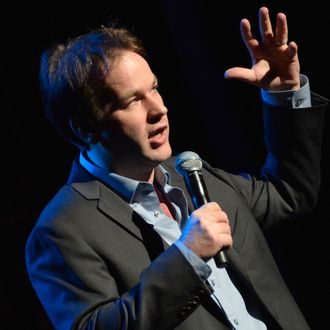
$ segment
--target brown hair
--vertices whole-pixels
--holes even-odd
[[[44,51],[41,58],[40,75],[41,90],[45,109],[47,116],[62,135],[79,148],[84,148],[86,144],[72,131],[70,123],[73,119],[84,132],[95,131],[104,120],[104,114],[103,107],[106,102],[110,102],[112,97],[111,91],[106,86],[104,82],[105,76],[109,71],[114,61],[124,50],[134,51],[145,58],[145,51],[140,40],[125,28],[102,27],[69,41],[65,44],[59,44]]]

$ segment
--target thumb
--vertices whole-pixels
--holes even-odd
[[[241,80],[252,83],[253,82],[255,81],[255,75],[253,71],[253,70],[241,67],[234,67],[225,71],[224,75],[225,79],[229,79],[228,80],[232,79],[236,79]]]

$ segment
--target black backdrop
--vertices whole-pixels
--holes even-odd
[[[143,40],[148,50],[151,65],[160,80],[160,90],[168,107],[171,124],[171,141],[175,152],[192,149],[214,165],[235,173],[245,171],[256,172],[264,159],[264,152],[259,90],[241,82],[224,80],[222,73],[231,66],[250,66],[249,56],[240,37],[239,24],[240,18],[247,17],[257,26],[257,10],[262,4],[270,7],[272,18],[277,11],[283,11],[288,15],[290,38],[298,43],[301,71],[309,77],[312,90],[330,99],[329,28],[330,12],[320,0],[304,3],[292,1],[248,1],[244,3],[198,0],[116,1],[110,0],[87,3],[39,3],[33,2],[23,5],[8,3],[1,20],[1,141],[1,163],[2,203],[0,223],[1,279],[0,286],[1,322],[11,324],[10,329],[52,329],[26,277],[24,262],[24,243],[40,211],[65,180],[76,150],[60,138],[43,116],[38,87],[38,65],[41,51],[53,43],[63,41],[115,20],[133,29]],[[324,303],[329,296],[329,244],[328,233],[330,228],[327,207],[329,201],[329,125],[326,121],[322,165],[323,176],[319,203],[314,211],[300,219],[284,225],[269,234],[268,238],[282,273],[313,329],[327,328],[322,323],[327,320],[328,303]]]

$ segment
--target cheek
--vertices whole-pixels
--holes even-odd
[[[135,115],[131,113],[126,113],[125,115],[123,114],[112,119],[112,130],[114,134],[123,135],[133,140],[138,140],[144,135],[145,127],[145,119],[140,116]]]
[[[141,125],[136,125],[137,123],[130,125],[126,125],[122,127],[122,131],[124,135],[128,137],[132,140],[137,141],[141,140],[143,138],[144,134],[143,126]]]

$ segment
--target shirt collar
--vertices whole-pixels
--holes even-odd
[[[142,187],[153,186],[147,182],[134,180],[114,173],[100,167],[95,164],[87,157],[86,153],[82,151],[80,154],[79,159],[80,164],[90,173],[102,182],[114,189],[121,196],[130,203],[133,203],[135,200],[136,192],[140,191]],[[170,185],[170,173],[165,170],[160,164],[155,169],[155,180],[165,188],[166,184]]]

